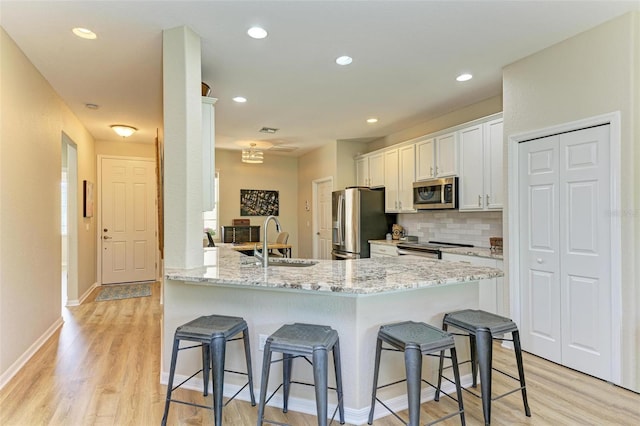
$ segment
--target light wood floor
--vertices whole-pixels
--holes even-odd
[[[82,305],[64,311],[65,324],[0,393],[0,425],[159,425],[162,417],[166,387],[159,384],[160,358],[158,349],[162,311],[159,305],[159,284],[153,284],[153,296],[116,301],[94,302],[97,291]],[[640,395],[526,354],[524,358],[529,401],[533,417],[525,417],[519,392],[492,403],[492,425],[640,425]],[[212,411],[172,403],[168,424],[173,425],[213,425]],[[232,401],[223,411],[225,425],[255,425],[257,409],[242,401]],[[267,418],[296,426],[317,425],[315,417],[291,412],[285,415],[276,409],[267,408]],[[480,400],[465,393],[464,401],[468,426],[483,424]],[[450,411],[453,406],[445,397],[440,403],[430,402],[423,405],[422,423]],[[515,370],[512,353],[496,346],[494,362],[503,368]],[[374,422],[376,426],[400,425],[391,415]],[[201,402],[202,396],[196,392],[180,390],[182,397]],[[494,388],[497,393],[503,386],[503,380],[496,373]],[[455,417],[439,424],[448,425],[460,424]]]

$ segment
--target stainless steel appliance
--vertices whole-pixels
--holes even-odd
[[[332,192],[332,256],[333,260],[365,258],[370,257],[368,240],[375,239],[384,239],[389,228],[387,216],[384,211],[384,191],[358,187]]]
[[[416,182],[413,185],[413,199],[414,209],[418,210],[431,209],[456,209],[458,206],[458,177],[445,178]]]
[[[428,243],[410,242],[405,242],[399,243],[397,247],[399,255],[411,255],[431,258],[436,259],[442,259],[442,253],[441,249],[447,247],[473,247],[473,245],[442,242],[436,241],[429,241]]]

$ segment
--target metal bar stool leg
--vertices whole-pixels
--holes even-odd
[[[461,425],[465,426],[466,422],[465,421],[461,383],[458,364],[457,355],[455,347],[452,347],[450,350],[452,365],[456,387],[458,405],[460,413]],[[441,351],[441,361],[442,362],[444,351]],[[439,393],[439,385],[437,390]]]
[[[222,420],[223,396],[225,358],[226,348],[226,342],[225,337],[221,336],[213,339],[211,343],[211,353],[213,366],[212,370],[213,392],[214,402],[213,409],[214,407],[215,426],[222,426]]]
[[[293,360],[293,355],[287,353],[283,353],[283,412],[286,413],[288,412],[288,403],[290,392],[290,386],[292,370]]]
[[[380,361],[381,359],[382,341],[378,336],[377,341],[375,358],[374,367],[374,372],[372,394],[371,404],[368,421],[368,425],[372,425],[376,400],[377,387],[378,381]]]
[[[513,341],[518,370],[522,396],[525,410],[526,417],[531,417],[531,414],[527,399],[525,379],[524,372],[522,356],[520,340],[518,331],[513,331],[512,334]]]
[[[170,402],[173,388],[173,383],[175,374],[175,370],[179,345],[179,340],[174,335],[174,339],[170,369],[169,378],[167,386],[167,393],[166,397],[165,408],[161,425],[166,426],[169,409]]]
[[[419,426],[420,422],[420,401],[422,370],[422,354],[419,348],[407,346],[404,353],[407,384],[407,390],[409,419],[408,426]]]
[[[318,426],[327,426],[328,409],[327,411],[328,387],[328,358],[326,349],[325,348],[313,350],[313,370],[316,398],[317,416]]]
[[[444,365],[444,350],[442,350],[441,352],[440,350],[439,361],[438,376],[436,389],[434,399],[436,402],[439,401],[441,385],[442,385],[442,377]]]
[[[335,375],[339,414],[340,420],[340,424],[345,424],[344,415],[344,410],[343,391],[342,384],[341,363],[340,352],[339,339],[335,344],[333,348],[333,356]]]
[[[264,347],[263,363],[262,370],[260,392],[260,399],[258,409],[257,426],[262,426],[264,417],[264,411],[266,403],[268,381],[270,369],[271,361],[271,345],[268,339]]]
[[[477,388],[478,367],[479,361],[478,362],[477,349],[476,336],[470,333],[469,334],[470,356],[471,360],[472,376],[472,387]]]
[[[254,393],[253,374],[250,349],[250,340],[249,336],[248,329],[244,329],[243,332],[243,339],[245,354],[248,377],[251,405],[254,406],[256,405],[255,397]]]
[[[492,336],[490,330],[478,330],[476,337],[476,345],[480,376],[481,384],[481,397],[482,401],[485,425],[490,425],[491,407],[491,392],[492,362]]]
[[[210,346],[206,344],[202,344],[201,347],[202,352],[203,384],[203,396],[208,396],[208,392],[209,376],[211,365],[211,355]]]

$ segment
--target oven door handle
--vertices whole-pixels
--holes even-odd
[[[441,259],[441,252],[439,251],[431,252],[433,251],[423,251],[413,250],[401,249],[399,247],[397,251],[398,255],[410,255],[435,259]]]

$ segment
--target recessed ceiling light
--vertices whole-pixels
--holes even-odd
[[[245,97],[239,96],[235,96],[237,97],[232,98],[232,100],[238,103],[243,103],[247,102],[247,99]]]
[[[340,65],[347,65],[351,64],[353,60],[351,57],[347,56],[341,56],[336,59],[336,63]]]
[[[251,27],[247,32],[247,34],[251,37],[255,39],[261,39],[266,38],[268,34],[266,30],[260,27]]]
[[[88,29],[79,27],[77,27],[72,29],[72,32],[77,36],[81,38],[88,39],[96,39],[97,35],[92,31]]]
[[[473,78],[473,77],[471,74],[467,73],[463,73],[456,78],[457,81],[462,82],[467,81]]]
[[[376,118],[370,118],[366,120],[368,122],[366,123],[374,124],[372,123],[377,123],[378,121],[378,119]]]

